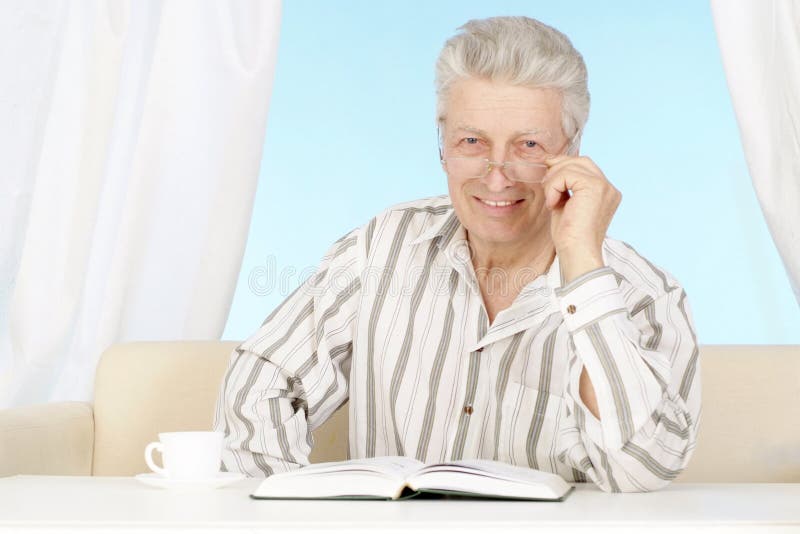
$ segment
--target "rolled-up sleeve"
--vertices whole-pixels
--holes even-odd
[[[586,273],[555,291],[570,337],[566,404],[559,430],[559,459],[585,474],[604,491],[613,492],[651,491],[665,486],[687,466],[695,445],[701,409],[699,350],[685,291],[673,280],[663,279],[664,291],[626,304],[615,270],[607,266]],[[594,388],[600,419],[596,418],[583,403],[579,391],[580,376],[584,366]]]
[[[359,227],[341,237],[327,251],[314,273],[291,294],[270,314],[255,333],[234,349],[220,387],[214,418],[214,429],[224,432],[222,470],[262,477],[307,465],[313,444],[312,431],[332,415],[348,398],[348,379],[354,327],[361,288],[361,276],[366,256],[365,227]]]

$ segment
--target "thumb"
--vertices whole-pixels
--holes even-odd
[[[561,199],[563,193],[555,187],[552,181],[546,181],[543,188],[545,199],[545,207],[550,210],[554,209],[557,205]]]
[[[560,191],[553,189],[546,194],[546,206],[550,211],[557,210],[563,208],[570,197],[569,191]]]

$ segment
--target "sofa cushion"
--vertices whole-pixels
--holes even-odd
[[[0,411],[0,476],[10,476],[18,474],[37,475],[91,475],[93,447],[93,420],[91,403],[82,402],[57,402],[19,407]]]
[[[95,417],[95,451],[92,471],[94,475],[132,475],[150,471],[144,460],[144,448],[150,441],[158,441],[158,432],[212,430],[215,403],[221,381],[231,353],[238,342],[200,341],[157,342],[133,342],[114,345],[105,351],[98,365],[95,381],[94,413]]]
[[[677,478],[675,482],[800,482],[800,421],[797,416],[800,409],[800,345],[703,345],[701,349],[702,411],[697,445],[687,469]]]

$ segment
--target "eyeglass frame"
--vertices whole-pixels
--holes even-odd
[[[522,164],[529,167],[536,167],[549,168],[547,164],[519,161],[493,161],[488,158],[484,158],[472,156],[455,156],[447,158],[443,158],[442,141],[440,129],[440,125],[437,124],[437,140],[440,162],[446,166],[447,160],[457,159],[460,160],[483,160],[486,164],[486,171],[482,176],[472,177],[468,179],[482,179],[489,175],[493,167],[500,167],[505,171],[506,165],[518,165]],[[575,144],[580,138],[583,129],[579,128],[572,138],[566,150],[567,155],[574,148]],[[515,182],[530,183],[540,183],[542,182],[529,182],[511,179],[504,171],[504,175],[508,179]],[[561,149],[558,154],[562,154]]]

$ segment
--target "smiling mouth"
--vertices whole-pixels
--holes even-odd
[[[495,200],[483,199],[476,196],[472,198],[474,198],[478,201],[484,206],[491,209],[496,210],[507,210],[512,208],[516,206],[520,203],[524,201],[524,199],[512,200]]]

